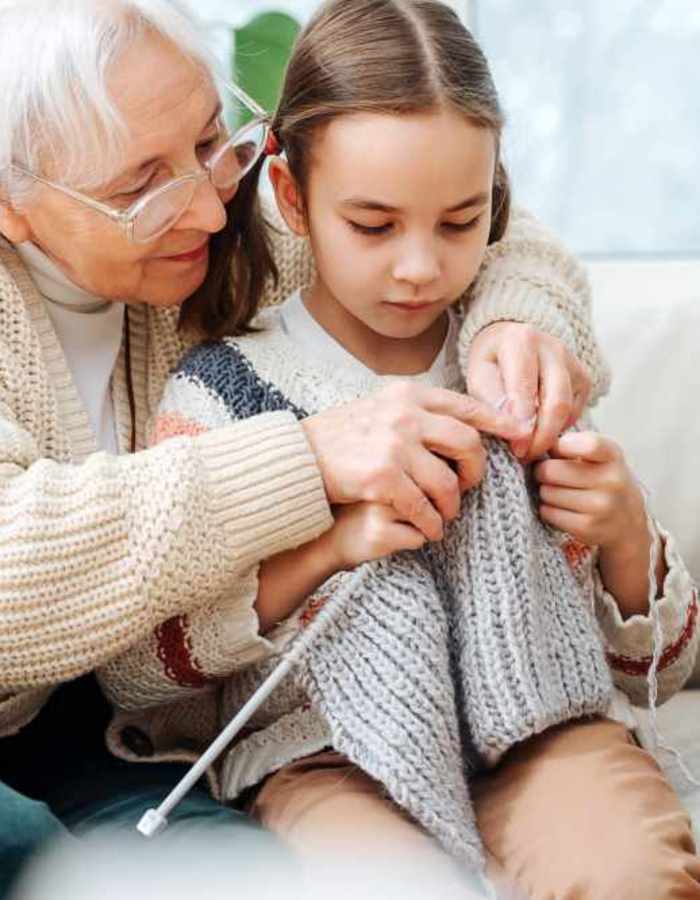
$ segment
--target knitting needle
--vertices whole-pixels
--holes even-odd
[[[313,642],[332,620],[333,616],[341,609],[346,599],[352,595],[356,585],[363,577],[364,565],[355,570],[351,578],[325,606],[321,608],[300,639],[296,642],[274,670],[167,796],[159,806],[146,811],[138,823],[137,830],[146,837],[153,837],[165,830],[168,816],[188,792],[199,780],[258,709],[287,675]]]

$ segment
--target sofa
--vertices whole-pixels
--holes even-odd
[[[652,511],[675,536],[693,577],[700,581],[700,481],[695,452],[700,443],[700,419],[694,407],[700,394],[700,371],[695,353],[700,334],[700,262],[687,261],[638,263],[600,262],[589,264],[594,300],[594,321],[598,337],[613,372],[611,393],[600,401],[594,412],[596,425],[623,445],[637,474],[650,493]],[[700,783],[700,659],[688,687],[658,710],[658,725],[664,741],[679,751],[696,780]],[[700,838],[700,786],[695,786],[682,775],[678,761],[669,753],[660,751],[657,758],[694,818],[696,833]],[[641,735],[649,735],[648,714],[637,711]]]

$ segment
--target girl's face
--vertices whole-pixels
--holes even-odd
[[[454,111],[443,110],[413,115],[348,114],[332,121],[317,137],[310,166],[304,219],[297,217],[297,230],[308,230],[318,271],[317,283],[305,301],[318,320],[332,332],[340,330],[349,349],[353,350],[353,332],[359,341],[379,336],[392,340],[414,338],[429,330],[475,278],[487,245],[491,221],[491,200],[496,157],[495,137],[490,130],[476,126]],[[286,191],[277,183],[277,194],[284,212]]]

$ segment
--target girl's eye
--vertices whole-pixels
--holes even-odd
[[[352,229],[362,234],[369,235],[379,235],[387,233],[391,227],[391,222],[376,226],[371,226],[365,225],[349,220],[348,223]]]
[[[481,220],[482,216],[480,215],[464,223],[446,222],[443,223],[443,227],[449,231],[459,233],[467,232],[475,228]]]

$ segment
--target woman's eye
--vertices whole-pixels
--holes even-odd
[[[482,216],[480,215],[466,222],[462,223],[448,222],[443,222],[443,227],[449,231],[460,233],[467,232],[475,228],[481,220]]]
[[[129,206],[138,200],[142,196],[145,191],[145,186],[126,191],[121,191],[110,198],[108,201],[119,206]]]
[[[109,199],[113,201],[124,203],[130,201],[134,201],[148,189],[152,182],[152,178],[149,178],[148,180],[136,186],[123,189],[112,195]]]
[[[391,227],[391,223],[387,223],[375,226],[364,225],[350,220],[348,220],[348,223],[352,229],[362,234],[369,235],[379,235],[387,233]]]
[[[217,134],[201,142],[197,146],[197,152],[207,154],[205,153],[210,152],[218,146],[219,140],[219,135]]]

